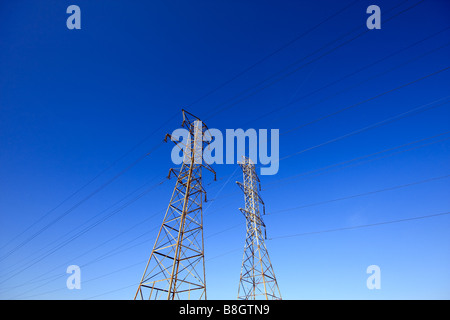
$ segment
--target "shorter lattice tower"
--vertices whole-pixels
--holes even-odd
[[[246,237],[238,293],[238,299],[245,300],[254,300],[258,299],[275,300],[281,300],[281,295],[273,269],[265,243],[266,235],[265,225],[261,216],[260,207],[265,214],[265,206],[259,194],[260,186],[260,181],[256,173],[254,163],[248,157],[243,157],[243,162],[238,162],[243,172],[243,183],[237,182],[244,193],[245,199],[245,209],[239,208],[246,218]]]

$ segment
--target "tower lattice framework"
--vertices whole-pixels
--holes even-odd
[[[202,168],[205,168],[213,173],[215,178],[215,171],[203,161],[203,149],[210,143],[202,138],[208,129],[198,118],[184,110],[182,126],[189,132],[188,138],[184,141],[167,133],[165,141],[169,138],[183,151],[183,160],[179,169],[170,169],[169,178],[174,174],[178,177],[164,218],[143,275],[135,295],[135,299],[165,299],[170,300],[179,299],[183,300],[190,299],[206,299],[206,289],[202,205],[206,198],[206,192],[202,183]]]
[[[260,188],[260,181],[256,173],[255,166],[251,159],[243,156],[243,162],[238,162],[243,172],[243,183],[237,182],[244,193],[245,199],[245,209],[239,208],[246,219],[246,237],[238,293],[238,299],[245,300],[254,300],[261,299],[272,300],[278,300],[282,298],[265,243],[266,235],[265,225],[262,219],[260,208],[262,208],[262,212],[265,213],[265,205],[259,193]]]

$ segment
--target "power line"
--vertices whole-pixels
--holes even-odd
[[[145,262],[146,261],[141,261],[130,265],[128,265],[119,269],[102,275],[97,277],[86,280],[83,280],[83,284],[98,280],[99,279],[104,278],[113,274],[129,269]],[[66,287],[62,287],[49,291],[45,292],[27,296],[26,296],[21,299],[29,299],[35,297],[40,297],[48,294],[67,289]],[[17,297],[13,298],[16,299]],[[64,276],[66,275],[61,275]]]
[[[87,299],[92,299],[92,298],[104,295],[115,292],[131,287],[133,285],[129,285],[129,286],[124,287],[110,291],[108,291],[107,293],[101,294]],[[129,250],[129,249],[142,244],[148,241],[149,240],[144,241],[144,242],[136,244],[127,248],[126,249],[125,251]],[[205,260],[208,261],[224,255],[224,254],[218,256],[211,258]],[[213,234],[206,237],[204,238],[209,238],[215,236],[215,234]],[[85,266],[89,264],[93,263],[96,261],[92,261],[86,264],[85,265]],[[134,266],[135,266],[135,264],[131,265]],[[124,268],[128,268],[130,267],[126,267]],[[237,250],[232,250],[235,251]],[[229,253],[224,253],[227,254]],[[146,259],[145,262],[147,261]],[[102,275],[101,277],[103,277]]]
[[[33,239],[48,228],[49,227],[58,221],[63,217],[69,213],[83,202],[88,199],[102,189],[112,181],[110,181],[105,185],[100,188],[100,190],[98,189],[92,194],[87,197],[83,200],[67,211],[62,215],[57,218],[45,226],[36,233],[21,243],[9,252],[3,257],[0,260],[1,261],[16,251],[21,247]],[[386,20],[387,21],[400,14],[410,9],[423,1],[423,0],[397,14]],[[147,138],[142,141],[142,142],[137,145],[139,145],[144,142]],[[111,180],[114,180],[117,176],[116,177]],[[171,120],[170,118],[169,121]],[[120,175],[123,173],[119,174]]]
[[[120,253],[121,251],[118,252],[116,250],[124,246],[129,243],[134,241],[151,231],[148,231],[136,238],[135,238],[120,246],[115,248],[116,249],[111,250],[107,253],[83,265],[82,267],[94,263],[98,261],[109,257],[116,254]],[[56,277],[50,277],[51,280],[31,290],[34,290],[43,286],[65,275],[60,275],[55,278]],[[229,177],[217,194],[218,195],[229,181],[230,181],[230,179],[234,173],[234,171]],[[147,242],[149,240],[145,240],[144,242],[136,244],[125,249],[126,250],[121,250],[126,251],[135,246],[140,245]],[[112,252],[116,253],[108,254]],[[43,280],[47,280],[49,279],[45,279]],[[211,236],[206,237],[207,238]]]
[[[38,257],[33,261],[29,264],[6,279],[2,280],[0,283],[7,281],[25,271],[33,266],[37,263],[41,261],[68,244],[79,237],[86,233],[106,220],[122,210],[139,199],[152,190],[156,186],[152,186],[152,187],[146,190],[133,199],[129,201],[120,207],[101,219],[87,227],[78,233],[62,243],[56,246],[45,254],[40,257]],[[157,184],[160,185],[161,183]]]
[[[356,107],[384,96],[388,94],[409,86],[416,83],[431,77],[437,75],[450,69],[450,66],[436,71],[414,80],[403,84],[399,86],[371,97],[362,101],[340,109],[326,115],[304,124],[291,129],[280,134],[281,135],[287,134],[307,126],[318,122],[326,119],[342,112]]]
[[[355,226],[338,228],[332,229],[324,230],[309,232],[299,233],[295,234],[278,236],[267,239],[270,240],[274,240],[278,239],[296,237],[317,234],[328,233],[340,231],[353,230],[355,229],[371,227],[384,225],[404,222],[424,219],[442,216],[450,214],[450,210],[449,212],[445,212],[434,214],[427,215],[423,216],[413,217],[395,220],[386,221],[377,223],[359,225]]]
[[[240,251],[243,249],[241,248],[236,248],[238,249],[234,249],[223,253],[212,257],[213,258],[209,258],[207,261],[213,260],[224,256],[235,252]]]
[[[194,101],[187,106],[190,107],[205,99],[207,97],[211,95],[248,72],[264,62],[273,56],[287,48],[299,40],[319,27],[335,17],[345,11],[349,8],[360,1],[358,0],[352,2],[346,6],[335,13],[331,15],[316,25],[310,28],[275,50],[261,59],[244,69],[240,72],[228,80],[224,82],[217,87],[211,90]]]
[[[346,41],[331,49],[310,61],[297,67],[265,85],[229,105],[219,109],[219,107],[255,88],[270,80],[287,69],[288,69],[299,62],[318,52],[328,45],[328,44],[311,54],[295,62],[287,67],[267,78],[261,81],[255,85],[239,93],[239,94],[223,103],[213,108],[214,112],[210,115],[204,118],[207,120],[228,109],[243,101],[269,87],[277,83],[287,77],[295,73],[305,67],[319,60],[360,37],[369,31],[367,28],[366,30],[360,33],[354,37]],[[415,7],[425,0],[422,0],[405,9],[385,20],[384,24],[401,14]],[[353,33],[354,29],[352,31],[346,34],[331,42],[332,43],[346,37],[348,34]]]
[[[370,125],[343,135],[313,146],[291,154],[279,159],[278,161],[284,160],[291,157],[326,145],[346,138],[363,132],[372,129],[388,124],[415,114],[421,112],[425,111],[444,105],[450,102],[444,100],[450,97],[450,96],[447,96],[426,104],[424,104],[397,115],[375,123]],[[446,102],[441,102],[443,100]]]
[[[333,18],[346,10],[358,2],[359,1],[353,1],[348,5],[334,14],[330,16],[321,22],[298,36],[263,58],[245,69],[232,78],[228,80],[223,84],[202,96],[190,104],[190,106],[202,100],[226,85],[238,78],[274,55],[288,47],[297,41],[322,25]],[[53,209],[43,216],[33,224],[31,225],[21,233],[4,245],[6,246],[11,242],[30,229],[34,225],[39,222],[48,215],[74,196],[75,195],[94,181],[105,172],[108,170],[127,155],[133,151],[139,146],[145,142],[149,137],[153,135],[153,133],[147,137],[140,142],[134,147],[123,155],[118,159],[110,166],[103,170],[91,180],[86,184],[84,185]],[[173,119],[176,115],[175,113],[164,125],[169,121]],[[21,244],[19,247],[23,245]],[[9,252],[7,256],[10,254]]]
[[[302,100],[315,94],[336,84],[341,82],[346,79],[359,73],[384,61],[400,53],[410,49],[415,46],[440,34],[450,29],[450,26],[443,29],[414,43],[392,53],[382,58],[360,68],[355,71],[351,72],[340,78],[329,83],[324,86],[298,98],[292,100],[287,103],[245,123],[243,126],[245,126],[251,122],[259,120],[283,109]],[[449,42],[443,46],[432,50],[409,61],[387,71],[377,75],[375,77],[371,77],[359,83],[355,86],[350,87],[339,92],[324,99],[317,103],[311,104],[300,109],[296,110],[296,112],[304,109],[318,104],[336,95],[346,91],[374,78],[384,74],[407,64],[424,56],[432,53],[443,48],[444,47],[449,45]],[[280,117],[276,119],[271,119],[271,121],[277,121]]]
[[[1,249],[5,248],[5,247],[24,234],[41,221],[53,212],[59,208],[65,203],[95,181],[106,172],[113,167],[119,162],[140,146],[150,139],[154,134],[174,118],[178,113],[172,116],[159,127],[123,154],[118,158],[111,164],[94,176],[94,177],[71,194],[56,206],[47,212],[43,215],[21,232],[15,236],[2,246]],[[144,157],[150,154],[151,152],[145,155]],[[1,257],[0,261],[4,259]],[[20,247],[23,245],[19,245]]]
[[[5,245],[5,246],[21,235],[26,231],[28,230],[29,229],[25,230],[22,234],[20,234],[17,236],[12,240]],[[219,195],[222,190],[221,188],[219,192]],[[421,217],[417,218],[410,218],[413,219],[418,219]],[[44,218],[42,216],[39,221]],[[80,190],[84,188],[83,186],[82,188],[78,189]],[[386,222],[389,223],[394,223],[392,222]],[[95,177],[92,181],[96,179]],[[105,170],[109,169],[109,167],[106,169]],[[86,185],[87,186],[90,182]],[[5,256],[3,259],[6,258]],[[32,240],[31,238],[30,242]],[[64,201],[66,201],[65,199]],[[445,214],[447,214],[446,212]],[[377,223],[376,225],[378,225]],[[114,291],[116,291],[115,289]],[[232,80],[231,79],[231,81],[232,81]],[[101,174],[100,173],[100,175],[101,175]],[[228,181],[227,180],[227,182],[228,182]],[[78,192],[78,191],[77,190],[77,192]],[[70,198],[70,197],[69,196],[69,198]],[[68,200],[68,199],[67,198],[67,200]],[[61,204],[62,204],[62,203],[61,202]],[[56,209],[56,208],[55,207],[55,209]],[[31,226],[30,225],[30,227],[31,227]],[[273,238],[272,237],[272,239],[273,239]],[[20,248],[20,247],[19,246],[19,248]],[[208,260],[209,260],[209,259],[208,258]]]
[[[266,213],[266,215],[271,215],[284,212],[297,210],[309,207],[321,205],[340,201],[347,200],[359,197],[371,195],[380,193],[404,188],[416,185],[427,183],[440,180],[445,179],[450,177],[450,175],[445,175],[443,176],[435,177],[406,184],[398,185],[373,191],[351,195],[349,196],[338,198],[317,202],[289,208],[273,211]],[[233,229],[243,224],[240,223],[214,233],[208,237],[212,237],[222,233]]]
[[[109,252],[113,252],[119,248],[122,247],[128,243],[134,241],[142,236],[146,234],[151,231],[149,231],[138,237],[133,239],[133,240],[127,242],[127,243],[123,244],[117,248],[114,249]],[[228,179],[224,184],[221,189],[218,193],[217,195],[220,194],[221,191],[229,181],[234,172],[233,172]],[[99,260],[99,259],[103,259],[101,258],[109,253],[105,253],[107,254],[102,254],[104,255],[98,258],[93,261],[92,261],[87,264],[93,263]],[[148,220],[150,218],[148,218],[144,220]],[[153,218],[156,214],[152,216]],[[119,202],[123,200],[123,199],[119,201]],[[236,168],[235,172],[237,170]],[[106,241],[107,242],[111,240]],[[130,229],[132,229],[131,227]],[[92,251],[91,249],[90,251]],[[40,285],[39,287],[41,287]]]
[[[386,221],[376,223],[360,225],[355,226],[338,228],[325,230],[316,231],[285,235],[268,238],[268,240],[275,240],[285,238],[297,237],[311,235],[343,231],[351,230],[370,227],[379,226],[398,223],[425,219],[442,216],[450,214],[450,211],[440,213],[401,219]],[[133,284],[123,287],[109,291],[105,293],[93,296],[87,299],[92,299],[112,293],[120,291],[131,287],[137,284]],[[236,248],[236,249],[228,251],[222,254],[213,257],[207,260],[207,261],[219,258],[224,256],[241,250],[241,248]]]
[[[386,94],[417,82],[436,74],[444,71],[449,68],[446,68],[425,76],[408,83],[404,84],[401,86],[382,93],[374,97],[370,98],[358,103],[340,110],[334,113],[313,121],[316,122],[335,114],[354,107],[369,101]],[[412,59],[401,65],[402,66],[410,62],[441,49],[444,47],[449,45],[450,43],[446,43],[446,44],[430,51],[417,57]],[[438,32],[419,41],[407,47],[409,48],[417,44],[437,35],[449,29],[450,27],[446,27]],[[399,67],[399,65],[389,70],[377,75],[378,76],[382,75],[395,69]],[[297,128],[292,129],[289,131],[281,134],[288,133],[301,127],[311,124],[312,123],[305,124]],[[388,56],[388,57],[398,53],[406,49],[405,47],[401,50],[396,52]],[[378,60],[376,63],[380,62],[381,60]],[[386,58],[385,56],[382,60]],[[345,91],[348,89],[344,90]]]
[[[358,1],[354,1],[349,5],[335,14],[326,19],[314,27],[310,29],[304,33],[264,58],[251,66],[242,72],[237,76],[226,82],[228,83],[232,81],[238,77],[251,69],[271,56],[282,50],[290,45],[305,35],[309,33],[324,23],[345,10]],[[64,216],[70,212],[70,208],[69,211],[64,214],[56,219],[23,242],[17,246],[3,257],[2,260],[9,256],[21,247],[33,239],[52,225],[58,221]],[[112,165],[105,169],[101,172],[93,179],[90,182],[79,189],[67,199],[63,201],[63,203],[68,200],[100,176],[116,163],[123,158],[140,145],[148,139],[152,135],[150,135],[129,151],[122,156],[117,160]],[[8,244],[27,231],[33,226],[28,227],[25,231],[18,235],[12,240],[5,245]],[[46,216],[60,206],[62,203],[53,210],[42,217],[38,221],[42,220]],[[197,100],[202,100],[205,96],[204,96]],[[84,199],[87,200],[90,196]],[[207,95],[211,94],[210,91]]]
[[[413,58],[401,64],[394,66],[394,67],[375,75],[361,81],[354,85],[350,86],[346,88],[321,99],[320,100],[297,109],[293,112],[287,115],[284,115],[271,120],[276,121],[283,118],[287,117],[291,117],[298,112],[320,104],[343,93],[353,89],[369,81],[377,78],[395,70],[405,66],[410,63],[420,59],[426,56],[436,52],[450,45],[450,42],[445,43],[445,44]],[[295,100],[292,102],[279,108],[278,110],[292,104],[297,102],[310,95],[309,94]],[[317,90],[312,93],[315,93],[321,90]],[[346,77],[344,77],[339,80],[340,81]],[[321,88],[329,87],[327,86]],[[274,110],[277,111],[277,109]]]
[[[156,228],[151,229],[119,246],[84,264],[79,267],[84,269],[85,267],[123,252],[127,252],[133,248],[141,245],[147,243],[150,239],[145,240],[133,245],[119,251],[117,250],[136,240],[158,229],[158,227],[154,227]],[[7,288],[7,290],[10,290],[24,286],[28,286],[33,283],[50,280],[45,283],[38,286],[32,289],[27,289],[27,291],[14,297],[13,299],[17,298],[28,292],[33,291],[46,285],[58,279],[67,276],[64,274],[59,274],[41,280],[30,282],[12,287]],[[205,239],[207,239],[232,229],[243,224],[241,223],[238,225],[236,225],[216,233],[206,236]],[[47,272],[47,273],[59,268],[62,266],[65,266],[69,263],[65,263],[61,265]],[[65,287],[41,294],[45,294],[60,290],[65,289]],[[86,253],[81,255],[76,258],[71,259],[72,261],[76,259],[81,256],[85,255]],[[38,277],[33,279],[35,280],[40,277]],[[148,260],[144,260],[145,263]],[[32,296],[38,296],[38,294]],[[153,218],[156,214],[152,216]],[[210,259],[205,260],[209,261]]]
[[[160,211],[151,216],[148,217],[138,223],[127,229],[119,233],[98,245],[71,259],[67,262],[53,268],[45,273],[38,276],[33,277],[33,281],[23,284],[12,287],[6,288],[1,289],[9,290],[35,283],[56,278],[53,276],[39,280],[37,280],[48,273],[60,268],[68,265],[70,261],[73,261],[78,259],[95,250],[109,242],[115,239],[137,227],[160,214],[164,212]],[[145,232],[141,235],[131,240],[126,243],[127,244],[134,241],[151,232],[155,230],[153,229]],[[103,259],[102,258],[105,254],[83,265],[82,267]],[[107,253],[108,254],[118,249],[123,246],[123,244],[118,247],[112,250]]]
[[[147,243],[151,239],[147,239],[138,243],[128,247],[119,251],[118,249],[138,239],[155,230],[155,229],[150,230],[131,240],[111,250],[104,254],[80,266],[80,268],[84,268],[90,265],[118,254],[125,252],[134,247]],[[28,289],[24,292],[14,297],[13,300],[31,291],[33,291],[46,285],[58,279],[67,276],[64,274],[58,274],[39,281],[50,280],[32,289]],[[24,285],[21,285],[13,287],[16,288]],[[67,264],[62,265],[66,266]]]
[[[331,171],[318,173],[314,174],[314,176],[322,175],[322,174],[330,172],[334,172],[351,167],[354,167],[358,165],[365,164],[369,163],[370,162],[382,159],[392,156],[400,154],[406,152],[429,146],[438,143],[442,142],[447,141],[450,139],[450,137],[448,137],[442,139],[425,144],[414,147],[396,152],[391,154],[384,155],[380,157],[376,158],[369,159],[358,163],[350,164],[347,165],[336,169]]]
[[[367,192],[339,198],[313,203],[284,209],[273,211],[265,215],[270,215],[278,213],[296,210],[314,206],[331,203],[355,198],[364,196],[376,194],[388,191],[396,190],[412,186],[426,183],[440,180],[445,179],[450,177],[450,173],[449,175],[440,176],[414,182],[406,184],[380,189],[373,191]]]
[[[424,180],[414,182],[397,186],[386,188],[379,190],[358,194],[341,198],[328,200],[306,205],[300,206],[293,208],[286,209],[275,211],[268,213],[268,215],[286,211],[294,210],[303,208],[313,206],[354,198],[383,192],[390,191],[411,186],[430,182],[443,179],[450,177],[450,175],[446,175],[444,176],[436,177]],[[215,236],[219,234],[231,230],[243,224],[239,223],[220,231],[207,236],[206,238],[210,238]],[[219,255],[209,259],[207,261],[215,259],[236,251],[237,249]],[[142,244],[142,243],[138,243],[126,249],[125,252],[131,248]],[[84,266],[94,263],[99,259],[86,263]],[[112,250],[112,252],[116,251],[118,248]],[[143,241],[143,243],[147,242],[149,240]],[[133,239],[132,241],[137,240]],[[102,259],[102,257],[99,258]]]
[[[35,233],[23,241],[11,250],[0,259],[2,261],[41,234],[50,227],[72,212],[82,204],[91,198],[113,182],[140,162],[162,145],[162,142],[156,146],[153,150],[147,153],[140,157],[112,178],[92,192],[87,196],[78,202],[73,206],[57,217],[40,229]]]
[[[90,297],[85,300],[91,300],[95,298],[116,292],[121,291],[125,289],[127,289],[131,287],[135,287],[139,285],[141,283],[133,283],[133,284],[123,287],[116,289],[100,294],[93,296]]]
[[[222,191],[222,190],[223,189],[219,190]],[[220,193],[220,192],[219,191],[219,193]]]
[[[139,285],[139,284],[140,283],[136,284],[129,285],[116,289],[100,294],[87,298],[87,300],[90,300],[96,298],[116,292],[124,290],[131,287]],[[205,260],[206,262],[229,254],[243,249],[241,248],[237,249],[235,249],[221,254],[217,256],[212,257]]]
[[[357,2],[356,0],[350,4],[321,22],[300,35],[281,47],[262,59],[257,62],[243,71],[233,78],[229,80],[220,87],[222,87],[232,81],[239,77],[248,71],[277,53],[286,48],[307,34],[311,32],[323,24],[344,11]],[[46,214],[39,219],[36,223],[42,220],[46,216],[55,210],[64,203],[95,180],[119,161],[147,140],[153,133],[144,139],[134,147],[119,158],[113,164],[102,171],[90,181],[86,184],[80,188],[56,207]],[[8,253],[2,259],[2,260],[24,245],[30,241],[35,237],[54,223],[60,219],[58,218],[52,222],[37,233],[20,244],[15,248]],[[6,244],[5,246],[30,229],[34,225],[32,225]],[[198,99],[193,103],[191,105],[201,100],[208,95],[212,94],[211,90],[210,92],[203,96]],[[166,122],[170,121],[175,115],[167,121]],[[215,91],[220,88],[216,88]]]
[[[270,182],[266,183],[269,187],[265,187],[263,190],[269,189],[271,184],[275,184],[281,182],[285,183],[286,180],[294,179],[300,177],[327,170],[336,167],[344,165],[349,164],[356,161],[366,159],[374,156],[392,151],[408,146],[422,142],[442,136],[450,133],[450,130],[442,133],[417,140],[413,141],[393,147],[361,156],[356,157],[351,159],[336,163],[316,169],[301,173],[293,175]],[[386,155],[382,157],[376,158],[369,160],[370,161],[378,160],[388,156],[390,156],[408,151],[414,150],[423,147],[436,143],[448,140],[450,138],[446,138],[440,140],[408,149],[398,152]],[[353,165],[358,165],[362,163],[367,163],[365,162],[361,162]],[[340,168],[346,168],[351,165],[348,165]]]
[[[412,217],[394,220],[380,222],[376,223],[368,224],[346,227],[324,230],[285,235],[268,238],[268,240],[273,240],[285,238],[304,236],[311,235],[334,232],[351,230],[384,225],[404,222],[425,219],[442,216],[450,214],[450,211],[440,213],[427,215],[423,216]],[[87,299],[92,299],[129,288],[137,284],[132,284],[100,294],[94,296]],[[213,260],[224,256],[241,250],[241,248],[236,248],[213,257],[206,260],[207,261]],[[121,269],[131,268],[136,265],[134,263],[133,265]],[[119,271],[116,271],[106,275],[109,275]]]
[[[450,131],[447,131],[442,133],[430,136],[399,145],[361,156],[356,157],[351,159],[335,163],[315,169],[307,171],[297,174],[282,178],[266,183],[267,186],[262,189],[262,191],[275,187],[273,185],[281,182],[286,183],[287,180],[296,179],[300,177],[305,177],[312,174],[316,173],[315,176],[326,173],[344,169],[350,167],[381,159],[409,151],[415,150],[424,147],[437,143],[441,142],[446,141],[450,138],[446,138],[435,141],[422,145],[421,145],[394,153],[388,154],[381,157],[370,159],[369,160],[353,164],[350,163],[361,160],[377,155],[385,153],[399,149],[408,146],[422,142],[442,136],[447,135]],[[222,198],[237,194],[238,190],[225,194]],[[333,171],[325,171],[339,166],[343,166]],[[218,199],[210,199],[210,201],[214,201]]]
[[[321,174],[319,172],[326,173],[328,172],[322,172],[329,169],[347,164],[347,166],[341,167],[338,170],[344,169],[349,167],[351,163],[360,160],[399,149],[408,146],[422,142],[442,136],[447,135],[450,131],[446,131],[441,133],[423,138],[405,143],[397,146],[385,149],[361,156],[356,157],[351,159],[335,163],[315,169],[311,170],[285,177],[266,183],[270,187],[266,187],[262,189],[263,191],[272,188],[270,185],[276,184],[281,182],[285,183],[286,180],[294,179],[316,173]],[[367,161],[354,164],[351,166],[354,166],[373,161],[381,159],[390,156],[424,147],[440,142],[448,140],[450,138],[445,138],[440,140],[439,140],[412,148],[404,150],[394,153],[386,155],[382,157],[371,159]],[[222,198],[237,194],[239,190],[237,190],[225,194]],[[211,202],[218,199],[210,199]]]
[[[146,235],[155,230],[155,227],[134,238],[105,253],[86,263],[79,267],[84,267],[94,263],[105,259],[122,252],[117,250],[138,239]],[[18,288],[24,286],[28,286],[31,284],[51,279],[51,280],[39,286],[32,289],[31,290],[34,290],[43,286],[63,276],[62,275],[54,276],[38,280],[40,278],[53,271],[61,268],[70,264],[71,263],[67,262],[53,268],[53,269],[47,271],[39,276],[33,277],[33,281],[7,288],[1,288],[7,290]],[[134,228],[135,226],[116,236],[109,239],[98,246],[95,247],[74,258],[70,259],[70,261],[74,261],[87,254],[94,250],[119,236],[123,233],[127,232]],[[125,249],[127,250],[133,247],[146,243],[148,239],[142,242]],[[156,216],[156,214],[146,219],[147,220]],[[30,289],[26,290],[30,291]],[[118,251],[115,253],[113,252]]]
[[[91,221],[98,217],[102,214],[113,208],[117,205],[124,201],[131,196],[148,185],[158,177],[159,176],[156,176],[151,179],[119,200],[114,203],[103,210],[97,214],[94,215],[83,223],[78,226],[70,231],[65,233],[60,237],[45,247],[42,247],[38,249],[39,250],[33,252],[33,255],[37,255],[40,251],[42,251],[58,242],[66,237],[70,236],[70,234],[74,232],[90,222]],[[26,259],[31,257],[28,255],[25,259],[16,263],[12,265],[10,265],[10,267],[14,267],[14,266],[19,264],[19,265],[23,264]],[[155,186],[158,186],[160,185],[164,182],[160,182],[160,183]],[[5,275],[7,274],[2,274]]]
[[[146,243],[150,240],[150,238],[133,245],[121,250],[117,250],[128,244],[152,232],[158,228],[154,228],[145,232],[139,236],[119,246],[88,262],[80,266],[80,268],[84,268],[90,265],[118,254],[129,251],[129,249],[133,248]],[[45,279],[39,280],[41,281],[50,280],[45,283],[38,286],[32,289],[27,289],[27,291],[20,294],[13,299],[21,296],[27,292],[35,290],[48,284],[67,275],[64,274],[57,274],[59,275],[52,276]],[[20,287],[24,285],[12,287],[14,288]],[[68,264],[64,264],[61,266],[65,266]],[[27,285],[30,283],[26,283],[28,284],[24,284]],[[49,272],[53,271],[54,270],[49,271]]]

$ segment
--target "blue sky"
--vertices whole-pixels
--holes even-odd
[[[145,1],[2,1],[0,3],[0,299],[132,299],[136,290],[176,181],[163,181],[172,165],[170,155],[172,144],[161,144],[163,137],[181,125],[181,108],[186,108],[213,129],[280,129],[280,170],[275,176],[261,176],[262,196],[266,205],[267,245],[283,299],[450,299],[450,215],[443,215],[367,227],[361,226],[449,212],[449,119],[450,51],[450,4],[443,0],[359,1],[314,29],[318,24],[350,5],[353,1]],[[204,220],[207,293],[209,299],[236,299],[245,233],[244,219],[238,208],[243,206],[243,197],[235,181],[242,179],[236,165],[215,165],[218,182],[206,173],[204,181],[210,201],[204,205]],[[366,8],[373,3],[381,7],[382,27],[379,31],[366,29]],[[66,8],[73,3],[81,7],[81,30],[66,29]],[[81,266],[81,290],[66,289],[66,268],[70,265]],[[381,290],[370,290],[366,287],[367,267],[374,264],[381,268]],[[72,241],[63,242],[82,230],[87,231]],[[102,222],[88,230],[83,229],[104,218]],[[148,157],[141,157],[157,147]]]

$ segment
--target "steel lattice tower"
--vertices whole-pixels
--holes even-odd
[[[237,182],[244,193],[245,199],[245,209],[239,208],[246,218],[246,236],[243,259],[241,270],[239,287],[238,292],[238,299],[246,300],[267,299],[281,300],[281,295],[269,256],[265,243],[266,234],[265,225],[261,217],[260,206],[265,214],[265,206],[259,194],[260,186],[260,181],[256,173],[254,163],[248,157],[243,157],[243,162],[238,162],[243,172],[243,183]]]
[[[183,152],[183,161],[179,169],[170,169],[169,176],[176,173],[177,181],[170,202],[139,286],[135,295],[135,299],[165,299],[169,300],[178,299],[206,299],[206,292],[204,251],[202,204],[206,199],[206,193],[202,184],[202,168],[206,168],[213,173],[215,178],[215,172],[211,167],[203,162],[203,149],[210,143],[203,141],[203,135],[208,129],[198,118],[183,110],[183,119],[182,126],[190,132],[187,141],[178,141],[177,137],[167,134],[165,140],[169,137]]]

